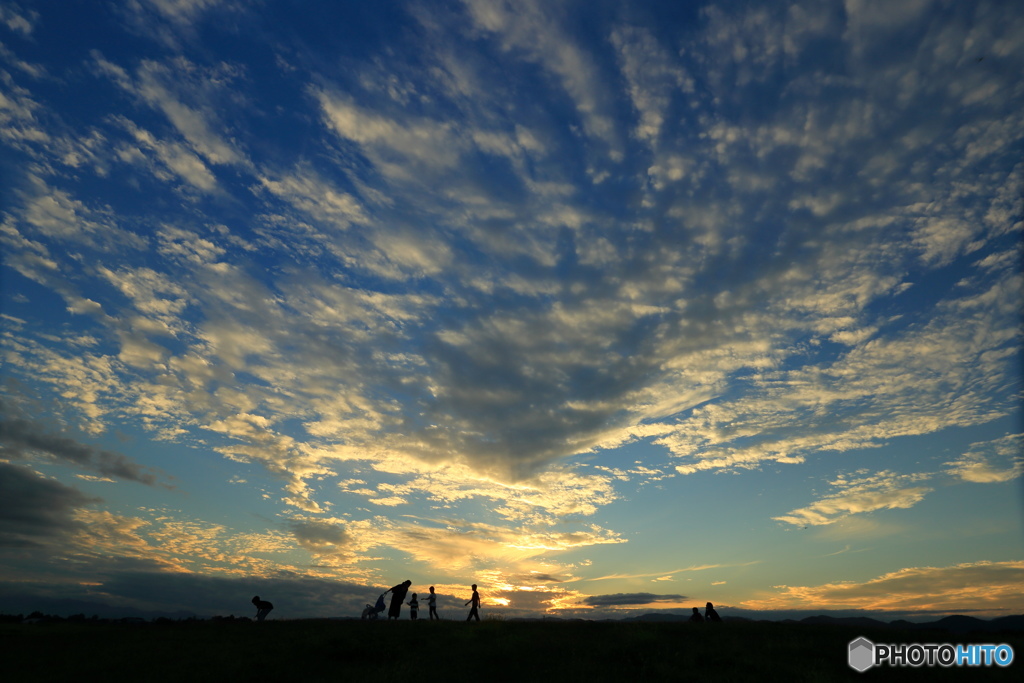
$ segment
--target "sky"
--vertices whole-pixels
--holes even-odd
[[[407,579],[420,596],[435,585],[442,617],[465,618],[471,583],[480,585],[483,616],[617,618],[715,603],[723,617],[845,612],[924,620],[958,612],[986,618],[1024,613],[1024,521],[1021,324],[1024,153],[1024,15],[1015,1],[871,0],[773,2],[447,1],[150,0],[0,2],[0,237],[3,249],[0,408],[0,612],[249,615],[254,593],[276,604],[272,619],[355,616],[385,590]]]

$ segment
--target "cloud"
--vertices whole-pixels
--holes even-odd
[[[348,527],[355,548],[360,552],[368,552],[376,548],[390,547],[400,551],[421,566],[456,575],[470,573],[478,576],[490,571],[523,577],[534,573],[545,574],[565,567],[549,558],[563,552],[599,545],[625,543],[619,534],[595,525],[570,525],[564,530],[543,526],[511,526],[448,518],[444,519],[389,520],[379,517],[372,520],[351,523]]]
[[[1021,454],[1024,449],[1024,434],[1012,434],[993,441],[974,443],[968,451],[957,460],[945,463],[951,467],[946,472],[967,482],[982,483],[997,483],[1010,481],[1021,476],[1024,471],[1024,458]]]
[[[325,520],[293,518],[287,523],[287,527],[301,546],[315,555],[323,555],[343,552],[350,540],[345,528],[342,524]]]
[[[742,602],[744,606],[753,609],[856,609],[890,611],[937,611],[954,612],[964,606],[998,616],[1019,609],[1024,602],[1024,561],[987,562],[982,561],[943,567],[917,567],[902,569],[862,582],[849,581],[810,586],[778,586],[775,593]]]
[[[151,486],[161,485],[156,473],[121,454],[85,445],[66,437],[47,434],[42,426],[25,419],[7,418],[0,422],[0,441],[3,445],[3,452],[6,457],[21,460],[30,460],[34,454],[42,454],[98,473],[105,476],[118,478]]]
[[[564,458],[651,437],[680,458],[678,472],[801,462],[808,454],[874,446],[886,438],[987,421],[1004,410],[1005,350],[1013,337],[1008,313],[990,302],[976,307],[977,327],[991,331],[977,341],[960,326],[960,311],[936,309],[933,322],[888,322],[870,312],[906,292],[905,268],[919,255],[930,268],[978,248],[978,234],[961,235],[959,225],[983,225],[961,210],[952,224],[933,221],[960,205],[952,190],[925,206],[913,182],[888,184],[870,204],[854,200],[878,179],[898,177],[906,168],[864,178],[838,161],[846,154],[871,165],[882,152],[863,142],[896,129],[911,143],[923,130],[875,114],[890,95],[875,84],[887,74],[856,72],[857,84],[833,84],[813,70],[793,80],[805,111],[783,97],[752,125],[726,106],[715,120],[693,114],[707,96],[732,101],[704,47],[735,65],[729,87],[751,87],[787,61],[813,60],[818,38],[839,31],[834,14],[798,7],[790,13],[705,11],[703,33],[682,36],[682,52],[641,26],[616,25],[608,36],[641,139],[655,139],[668,120],[684,117],[689,128],[665,139],[656,159],[658,187],[647,187],[651,159],[623,176],[645,187],[653,215],[603,217],[578,199],[585,188],[561,163],[558,150],[579,149],[540,120],[499,117],[492,96],[473,107],[461,99],[420,99],[417,108],[397,107],[412,91],[360,97],[356,85],[320,78],[308,88],[338,158],[256,170],[247,160],[244,134],[225,125],[249,83],[234,65],[144,61],[128,69],[96,54],[94,67],[123,93],[163,116],[171,128],[119,118],[125,156],[203,193],[219,188],[217,170],[231,165],[256,189],[260,217],[252,231],[169,221],[157,230],[160,260],[143,268],[99,268],[102,277],[130,298],[142,316],[106,321],[121,344],[114,375],[141,393],[134,410],[168,438],[197,425],[240,442],[216,447],[230,457],[257,460],[287,477],[288,498],[313,511],[319,504],[287,469],[326,473],[333,454],[358,450],[372,460],[383,450],[412,458],[461,463],[505,481],[524,480]],[[542,65],[567,94],[595,137],[614,108],[600,61],[582,59],[570,18],[559,10],[481,2],[465,5],[476,39],[498,47],[502,63]],[[50,193],[29,208],[35,231],[52,241],[88,215],[70,194]],[[809,211],[815,220],[794,220],[752,270],[740,267],[765,229],[756,187],[775,188],[767,212]],[[524,202],[453,186],[476,175],[478,154],[508,163]],[[1013,132],[982,127],[960,129],[956,149],[1003,149]],[[423,95],[439,84],[440,72],[402,64],[395,78]],[[802,364],[800,357],[839,342],[851,351],[831,364]],[[970,393],[950,411],[944,383],[966,388],[979,380],[995,391]],[[360,171],[350,155],[354,144],[386,182]],[[987,362],[967,376],[958,359],[977,353]],[[41,272],[55,255],[25,248]],[[387,285],[350,285],[368,273],[391,280]],[[465,72],[486,68],[480,57],[466,60]],[[721,397],[728,387],[743,388],[746,398]],[[810,186],[830,166],[837,179]],[[1014,286],[1006,279],[997,289],[1009,300]],[[828,426],[818,417],[827,410],[839,417]],[[219,391],[196,393],[217,379]],[[450,50],[474,52],[456,39]],[[404,496],[382,496],[397,506]],[[962,179],[969,169],[948,169]]]
[[[10,3],[0,7],[0,22],[7,26],[8,30],[20,32],[28,37],[32,34],[39,19],[39,12],[32,10],[25,10],[17,4]]]
[[[611,41],[617,51],[623,73],[628,82],[628,90],[634,106],[641,116],[634,133],[637,137],[654,143],[660,134],[673,94],[679,92],[691,95],[695,92],[695,85],[692,77],[675,61],[670,53],[647,29],[633,26],[624,26],[612,30]]]
[[[582,600],[582,604],[593,607],[635,606],[640,605],[659,605],[663,603],[677,603],[687,600],[687,596],[675,594],[627,593],[618,593],[614,594],[587,596]]]
[[[109,61],[98,51],[93,51],[92,56],[97,74],[110,79],[124,91],[163,114],[185,142],[163,142],[122,115],[117,119],[139,144],[155,153],[168,168],[201,190],[212,191],[216,188],[216,180],[205,164],[249,167],[250,162],[227,133],[221,120],[216,105],[232,97],[228,85],[240,75],[232,65],[224,63],[210,67],[199,66],[180,56],[168,64],[143,59],[133,75],[125,69]]]
[[[100,499],[87,496],[76,489],[42,477],[32,470],[25,467],[0,462],[0,538],[0,546],[11,548],[31,547],[60,540],[82,527],[74,518],[73,511],[84,506],[99,503]]]
[[[201,158],[186,146],[174,141],[161,140],[150,132],[139,127],[125,119],[122,125],[131,136],[136,146],[123,146],[117,151],[122,161],[134,163],[143,161],[146,157],[142,150],[149,152],[160,162],[160,166],[149,165],[150,172],[160,180],[169,180],[175,175],[193,188],[202,192],[211,193],[218,189],[217,179]]]
[[[919,502],[934,489],[918,485],[931,478],[930,474],[901,475],[890,471],[884,471],[869,475],[862,471],[854,477],[848,478],[841,476],[829,484],[837,491],[826,496],[807,507],[794,510],[785,515],[772,518],[797,526],[834,524],[850,515],[865,513],[883,509],[909,508]]]
[[[659,577],[655,580],[664,580],[682,572],[701,571],[712,569],[741,566],[748,566],[757,564],[761,561],[752,561],[739,564],[714,564],[696,565],[669,571],[656,571],[647,573],[631,574],[623,574],[619,573],[586,579],[589,581],[594,581]]]
[[[560,10],[544,3],[531,2],[511,4],[503,0],[464,0],[468,14],[479,31],[497,34],[504,50],[541,65],[559,80],[566,94],[571,98],[582,121],[583,128],[593,138],[606,144],[612,161],[621,160],[623,152],[610,105],[611,93],[606,89],[592,57],[565,29],[564,17]]]
[[[867,335],[854,348],[830,361],[797,369],[753,373],[745,398],[701,406],[680,422],[675,431],[658,440],[684,460],[677,468],[681,473],[736,467],[755,467],[763,461],[801,462],[807,453],[876,447],[889,438],[935,432],[950,426],[983,424],[1012,409],[1008,396],[1012,373],[1005,363],[1016,336],[1009,309],[1004,306],[1002,296],[1015,297],[1019,284],[1014,276],[999,277],[988,291],[951,298],[936,305],[935,316],[926,323],[905,327],[898,325],[878,335]],[[979,338],[967,333],[961,321],[964,315],[986,322],[988,331]],[[978,362],[964,365],[962,358],[976,353]],[[786,426],[799,422],[804,425],[797,435]],[[988,386],[990,390],[976,391],[973,386]]]

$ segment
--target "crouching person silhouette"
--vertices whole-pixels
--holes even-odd
[[[269,601],[261,600],[258,595],[253,597],[252,602],[257,609],[256,620],[262,622],[274,607]]]

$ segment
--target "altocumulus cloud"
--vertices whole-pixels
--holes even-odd
[[[372,583],[406,560],[457,576],[578,576],[584,558],[550,559],[631,540],[623,510],[638,481],[653,498],[703,484],[710,472],[762,473],[820,464],[825,493],[798,492],[757,515],[826,531],[943,499],[945,484],[996,489],[1020,476],[1019,441],[995,426],[1019,411],[1021,148],[1024,126],[1019,87],[1024,19],[1011,3],[792,2],[782,5],[692,3],[664,23],[659,2],[623,11],[618,4],[495,0],[416,3],[407,13],[350,15],[342,4],[324,2],[308,13],[275,13],[276,2],[135,2],[105,14],[77,9],[27,11],[0,0],[0,141],[7,152],[0,236],[13,294],[4,316],[4,401],[20,408],[3,425],[5,458],[147,485],[153,498],[167,494],[160,474],[119,453],[73,440],[76,429],[100,440],[121,429],[191,453],[166,467],[223,467],[237,484],[224,498],[274,526],[260,531],[223,508],[207,519],[172,508],[129,509],[128,497],[97,511],[70,489],[10,464],[4,475],[55,506],[51,525],[35,512],[38,530],[89,520],[79,542],[162,572],[322,573]],[[993,430],[940,463],[847,464],[897,443],[966,429]],[[643,568],[589,570],[627,590]],[[83,39],[64,46],[53,30],[74,20]],[[502,599],[527,601],[529,583],[511,582]],[[580,596],[551,589],[543,600],[560,605]],[[708,558],[709,566],[749,564],[747,557]],[[36,425],[36,412],[52,414],[61,430]],[[183,483],[190,495],[214,485]]]

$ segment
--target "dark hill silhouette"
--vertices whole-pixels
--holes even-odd
[[[964,615],[953,615],[929,622],[912,622],[902,619],[888,622],[868,617],[835,617],[827,615],[816,615],[800,619],[764,620],[756,620],[743,616],[731,616],[727,614],[721,618],[726,622],[750,622],[811,625],[812,626],[835,626],[884,629],[921,630],[939,630],[959,634],[978,632],[1024,631],[1024,615],[1015,615],[986,620]],[[631,617],[621,618],[622,622],[646,622],[657,623],[686,622],[689,615],[653,612]]]
[[[1011,615],[994,619],[988,623],[989,625],[999,631],[1017,631],[1024,632],[1024,615]]]
[[[667,622],[686,621],[689,617],[670,613],[648,613],[640,615],[621,619],[621,621],[650,622]]]
[[[816,625],[831,625],[854,626],[868,628],[889,627],[890,623],[867,617],[833,617],[825,615],[819,615],[800,620],[798,623]]]
[[[956,615],[943,618],[931,623],[932,627],[941,629],[956,633],[967,633],[975,631],[985,631],[989,630],[989,622],[973,617],[961,615]]]
[[[985,620],[963,615],[952,615],[933,622],[912,624],[908,628],[923,629],[938,629],[960,634],[978,632],[1024,631],[1024,615],[1011,615],[989,620]]]
[[[929,622],[912,622],[905,620],[895,620],[889,623],[866,617],[834,617],[820,615],[796,621],[788,620],[779,623],[797,623],[815,625],[829,625],[856,626],[866,628],[889,628],[907,630],[936,630],[959,634],[978,632],[1024,631],[1024,615],[1012,615],[989,620],[963,615],[953,615]]]

